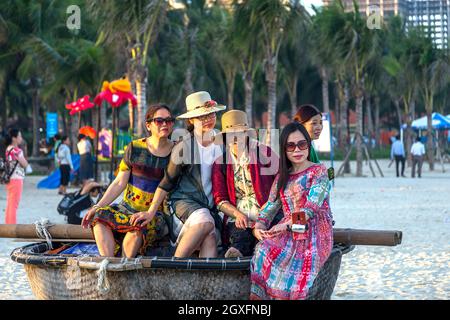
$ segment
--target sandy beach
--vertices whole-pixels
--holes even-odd
[[[386,177],[372,178],[368,164],[364,165],[365,178],[358,178],[350,176],[336,178],[331,198],[332,209],[336,223],[335,227],[344,228],[395,230],[403,230],[403,243],[396,247],[380,247],[358,246],[351,252],[343,257],[340,273],[332,298],[337,300],[376,299],[450,299],[450,205],[448,199],[450,192],[450,164],[446,164],[444,174],[440,163],[436,165],[435,171],[429,173],[428,164],[424,164],[423,178],[410,179],[410,168],[406,169],[407,178],[395,178],[395,165],[388,169],[389,160],[378,161]],[[26,177],[25,188],[18,212],[18,223],[33,223],[41,218],[46,218],[55,223],[64,223],[64,217],[57,213],[56,207],[61,198],[55,190],[37,189],[36,185],[43,177]],[[10,260],[9,255],[13,249],[27,243],[0,238],[0,299],[34,299],[24,271],[23,266]],[[4,211],[6,204],[6,193],[4,185],[0,185],[0,221],[4,222]],[[340,163],[335,161],[334,168],[339,168]],[[355,171],[355,162],[351,169]]]

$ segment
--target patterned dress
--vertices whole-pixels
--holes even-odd
[[[164,171],[168,164],[170,156],[162,157],[155,156],[148,150],[145,138],[131,141],[126,150],[124,157],[119,166],[119,171],[131,171],[129,180],[121,203],[99,208],[96,212],[91,223],[92,228],[98,222],[102,223],[110,227],[113,231],[114,237],[116,241],[116,254],[119,253],[120,246],[126,233],[139,230],[143,232],[143,245],[139,254],[144,255],[147,247],[155,241],[163,237],[166,230],[161,207],[150,223],[145,227],[133,226],[129,224],[129,220],[132,214],[143,211],[147,211],[152,201],[155,192],[160,182],[164,175]]]
[[[285,231],[275,238],[265,239],[257,244],[251,265],[251,279],[252,283],[250,299],[271,299],[294,300],[305,299],[318,273],[330,254],[333,246],[332,229],[332,219],[329,204],[329,194],[330,186],[325,165],[315,164],[310,167],[290,176],[286,187],[277,199],[276,193],[279,176],[274,181],[268,201],[261,210],[258,221],[268,226],[281,206],[285,217],[279,222],[284,223],[290,221],[293,213],[304,210],[309,217],[308,224],[308,229],[304,234]]]

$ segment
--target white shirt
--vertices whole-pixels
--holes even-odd
[[[92,149],[92,146],[90,142],[86,139],[81,139],[77,144],[78,151],[80,155],[86,154],[86,153],[90,154]]]
[[[411,150],[411,154],[414,156],[421,156],[425,154],[425,149],[424,145],[420,142],[416,142],[412,145]]]
[[[222,151],[220,146],[213,143],[206,147],[203,146],[195,139],[197,143],[199,152],[199,157],[201,164],[201,175],[202,183],[205,195],[208,197],[209,204],[211,207],[214,203],[213,201],[212,190],[212,182],[211,178],[212,172],[212,166],[214,162],[218,157],[222,155]]]
[[[70,165],[70,166],[73,171],[73,167],[70,149],[66,144],[61,143],[58,150],[57,157],[58,160],[60,165]]]

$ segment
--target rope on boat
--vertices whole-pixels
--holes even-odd
[[[46,229],[48,228],[54,225],[54,224],[49,221],[49,219],[45,218],[41,218],[40,220],[35,222],[36,229],[36,233],[40,238],[45,239],[48,245],[50,250],[54,249],[53,248],[52,243],[52,237],[48,230]]]
[[[98,277],[97,289],[100,293],[105,294],[109,292],[110,290],[110,284],[108,280],[106,275],[107,267],[110,262],[108,259],[104,259],[100,264],[99,270],[97,271]]]

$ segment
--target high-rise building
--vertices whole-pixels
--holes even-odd
[[[359,7],[359,12],[368,16],[374,13],[374,7],[380,15],[385,20],[391,16],[396,15],[402,16],[408,28],[415,27],[422,27],[432,40],[435,45],[439,48],[448,48],[450,33],[449,34],[450,18],[450,0],[356,0]],[[346,10],[353,11],[353,0],[342,0]],[[325,6],[331,4],[335,0],[322,0]]]
[[[450,35],[449,31],[450,5],[449,0],[416,0],[408,2],[408,10],[407,27],[422,27],[424,32],[431,38],[438,48],[448,48],[448,44]]]
[[[407,0],[355,0],[359,8],[359,12],[368,16],[372,12],[371,9],[372,6],[379,8],[380,15],[385,19],[391,16],[396,15],[400,15],[406,18],[408,8],[407,4]],[[341,0],[346,10],[351,11],[353,10],[353,0]],[[323,0],[323,4],[326,6],[334,2],[336,0]]]

